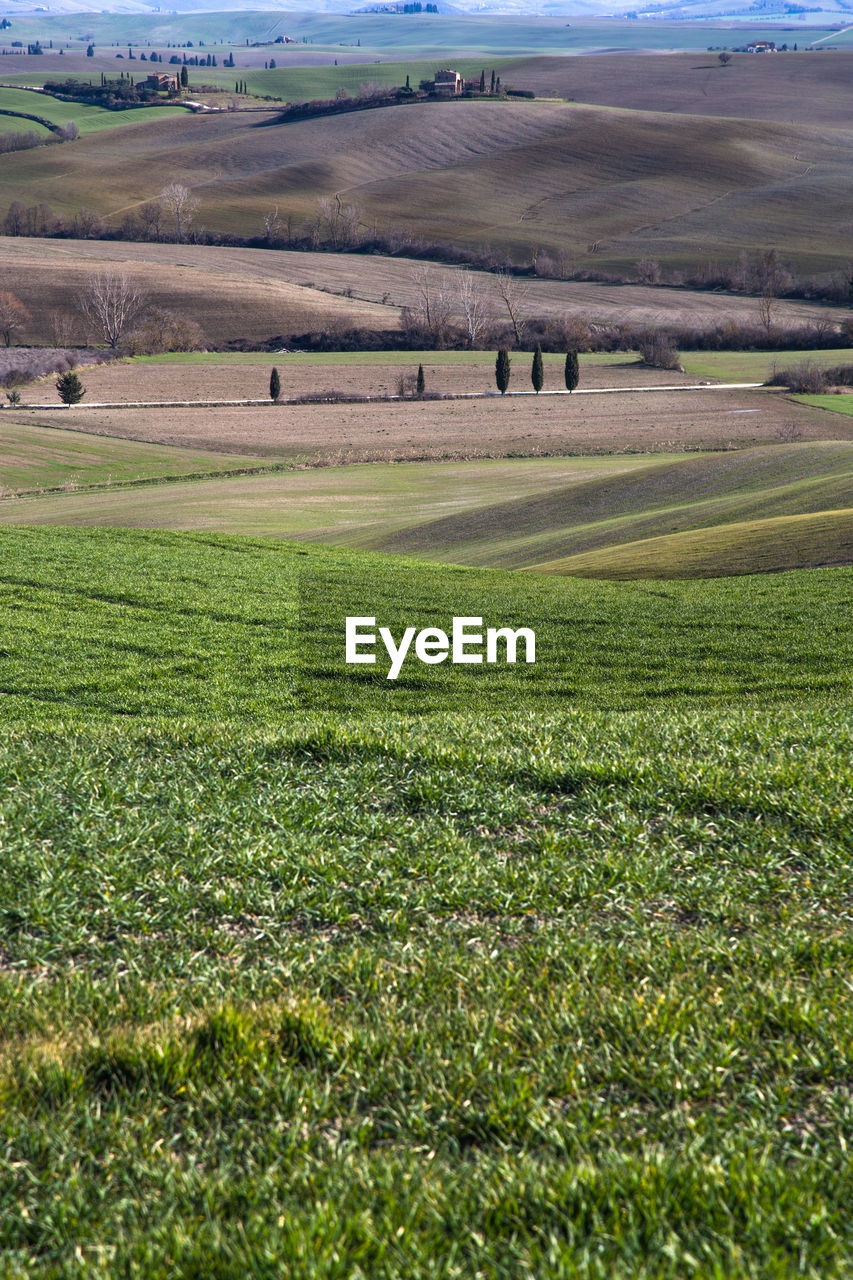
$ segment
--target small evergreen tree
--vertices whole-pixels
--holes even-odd
[[[280,376],[277,367],[273,367],[271,372],[269,386],[269,392],[271,400],[278,401],[281,391],[281,387]]]
[[[479,91],[482,95],[485,91],[485,71],[484,68],[481,72],[479,87]]]
[[[416,389],[419,396],[423,396],[425,389],[425,379],[423,365],[419,364],[417,376]]]
[[[72,371],[68,371],[60,376],[55,383],[61,402],[67,405],[78,404],[86,393],[77,374]]]
[[[531,381],[537,396],[542,388],[544,381],[544,373],[541,347],[538,343],[534,353],[531,371]]]
[[[495,93],[495,70],[494,67],[491,71],[491,76],[490,93],[493,94]]]
[[[188,77],[188,72],[185,64],[181,67],[180,79],[180,83],[182,87],[187,87],[189,82]]]
[[[500,349],[497,354],[495,370],[496,385],[503,396],[508,388],[510,377],[510,358],[507,349]]]
[[[565,372],[565,384],[568,391],[571,392],[575,390],[579,381],[579,369],[578,352],[571,351],[566,353]]]

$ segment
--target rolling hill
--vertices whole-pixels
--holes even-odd
[[[24,202],[46,201],[68,216],[85,204],[114,221],[156,196],[168,181],[186,182],[200,202],[199,221],[212,230],[260,235],[264,215],[275,207],[298,227],[316,215],[319,199],[337,196],[358,206],[363,224],[381,231],[475,246],[489,243],[523,261],[538,247],[578,263],[625,264],[650,255],[665,261],[694,261],[712,254],[732,260],[742,249],[760,251],[773,247],[808,269],[823,270],[846,263],[844,244],[853,138],[843,129],[536,102],[483,101],[413,104],[287,124],[277,123],[275,115],[231,113],[205,117],[176,117],[158,124],[88,135],[75,142],[72,170],[61,147],[9,155],[4,162],[8,192]]]
[[[822,441],[736,450],[688,458],[661,456],[480,460],[322,468],[185,480],[176,475],[172,482],[8,499],[0,504],[1,524],[118,526],[266,535],[475,566],[533,570],[538,573],[608,577],[722,577],[752,572],[853,563],[853,442]],[[164,453],[137,444],[141,463],[165,471]],[[209,470],[232,467],[237,459],[210,453]]]
[[[63,309],[73,314],[88,277],[102,270],[120,271],[136,282],[153,303],[196,319],[211,347],[224,347],[242,338],[257,344],[276,336],[355,326],[380,330],[398,327],[402,308],[416,304],[424,263],[410,257],[349,253],[319,253],[193,245],[15,237],[0,237],[0,263],[6,284],[24,300],[31,317],[18,336],[24,342],[44,343],[50,336],[50,312]],[[715,291],[527,278],[519,282],[526,314],[533,317],[583,316],[596,323],[627,323],[639,326],[672,323],[712,329],[731,320],[754,325],[759,315],[755,297]],[[781,328],[804,323],[845,322],[850,315],[848,308],[796,300],[781,300],[774,304],[773,321]],[[443,289],[452,311],[459,315],[459,268],[430,264],[426,269],[433,286]],[[762,381],[774,360],[790,363],[797,357],[770,352],[753,355],[744,377],[702,372],[696,374],[736,381]],[[505,321],[506,313],[491,273],[475,272],[488,313]],[[83,341],[86,333],[76,317],[77,341]],[[833,361],[843,363],[842,350]]]
[[[593,576],[690,577],[853,562],[853,443],[832,441],[754,449],[650,465],[640,470],[563,485],[517,501],[487,505],[374,539],[367,544],[385,550],[474,564],[488,564],[561,573],[583,572]]]

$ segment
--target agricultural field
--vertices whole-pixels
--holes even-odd
[[[0,813],[6,878],[0,975],[4,998],[2,1206],[6,1266],[35,1275],[160,1277],[208,1271],[308,1277],[563,1273],[604,1280],[704,1272],[730,1277],[844,1276],[853,1258],[848,1219],[850,1111],[849,931],[851,795],[849,569],[702,582],[608,583],[429,565],[402,558],[207,534],[3,528],[0,591],[3,662]],[[342,668],[342,616],[368,607],[392,627],[439,624],[456,612],[537,630],[537,664],[520,668],[410,667],[393,683],[382,668]]]
[[[716,52],[672,54],[664,60],[653,55],[608,54],[582,59],[550,57],[517,60],[504,73],[504,77],[545,96],[552,94],[578,102],[641,111],[772,121],[787,124],[837,126],[853,105],[853,51],[836,51],[830,57],[801,52],[766,58],[734,53],[728,66],[720,63]],[[802,52],[804,37],[788,30],[773,37],[779,42],[799,43]],[[708,44],[736,46],[745,43],[739,36],[727,41],[710,38]]]
[[[90,337],[75,311],[88,279],[99,271],[120,272],[145,293],[152,305],[164,307],[195,320],[212,350],[243,341],[256,344],[278,339],[277,347],[286,346],[290,336],[326,329],[333,333],[355,326],[380,330],[399,328],[402,309],[417,304],[420,278],[425,271],[433,287],[445,291],[451,310],[459,317],[459,269],[402,257],[347,253],[318,253],[210,246],[0,237],[0,261],[8,287],[24,300],[32,319],[21,331],[21,341],[45,342],[52,310],[66,310],[71,316],[77,341]],[[754,326],[759,322],[759,298],[722,292],[526,278],[520,281],[527,315],[546,318],[578,318],[603,324],[723,326],[729,321]],[[781,331],[799,324],[838,325],[850,320],[850,308],[781,298],[773,305],[773,323]],[[490,272],[474,272],[488,315],[506,321],[506,311]],[[777,353],[756,353],[752,367],[761,370],[761,376],[730,380],[763,380]],[[687,360],[705,358],[705,353],[686,353]],[[731,356],[733,369],[740,357]]]
[[[555,55],[590,53],[693,50],[703,54],[708,45],[732,46],[767,37],[767,18],[757,22],[753,14],[741,22],[636,22],[580,16],[568,23],[564,17],[497,15],[425,14],[404,16],[366,13],[335,14],[227,10],[223,12],[120,14],[89,13],[83,16],[26,12],[14,15],[14,28],[7,37],[46,42],[65,43],[65,54],[76,49],[83,55],[90,39],[104,58],[127,46],[165,48],[168,43],[203,42],[204,49],[234,49],[238,65],[256,65],[272,55],[278,59],[312,57],[326,61],[344,57],[386,59],[487,55],[515,58],[520,54]],[[812,26],[802,22],[773,25],[780,41],[849,46],[849,35],[827,20]],[[16,57],[13,66],[24,72],[55,65],[49,51],[43,59]],[[289,35],[297,45],[274,46],[275,37]],[[266,49],[247,46],[246,41],[267,43]]]
[[[732,262],[742,250],[756,254],[772,246],[805,273],[845,269],[846,183],[853,143],[845,127],[720,118],[561,103],[474,100],[417,103],[281,124],[263,112],[171,117],[152,127],[90,134],[74,143],[74,166],[70,172],[60,149],[12,154],[3,162],[9,191],[26,204],[44,201],[68,217],[85,204],[113,222],[157,196],[165,183],[177,180],[192,188],[200,201],[198,219],[211,231],[260,236],[264,217],[274,208],[299,231],[317,213],[318,201],[338,197],[358,206],[361,223],[384,234],[412,235],[478,249],[485,243],[523,263],[537,249],[587,267],[629,267],[649,257],[671,265],[695,264],[710,255]],[[823,211],[818,226],[812,217],[816,201]]]
[[[186,108],[175,105],[165,104],[152,107],[113,111],[85,104],[64,101],[47,94],[33,92],[22,88],[0,87],[0,111],[36,115],[60,126],[74,121],[82,135],[108,130],[123,129],[136,125],[157,123],[163,119],[187,114]],[[6,129],[7,119],[10,128],[15,127],[14,118],[0,113],[0,129]],[[28,121],[20,128],[28,128],[32,122]]]
[[[101,436],[33,426],[27,423],[12,423],[5,412],[0,420],[0,496],[46,488],[72,489],[93,484],[109,484],[158,477],[204,473],[212,471],[210,453],[171,447],[160,447],[119,439],[105,439]],[[224,468],[245,468],[246,458],[219,455],[216,461]]]
[[[723,292],[515,276],[527,321],[545,320],[570,350],[584,326],[634,326],[635,351],[581,355],[579,388],[565,391],[564,354],[545,354],[543,394],[533,393],[530,352],[513,351],[509,395],[496,393],[494,350],[309,351],[301,346],[357,345],[356,327],[402,342],[426,283],[459,319],[466,278],[490,322],[505,318],[494,274],[424,261],[406,233],[559,268],[728,263],[776,250],[779,267],[849,281],[850,56],[838,51],[719,62],[704,45],[741,43],[766,27],[444,15],[13,14],[13,37],[65,39],[77,52],[2,59],[26,78],[74,69],[143,71],[124,43],[193,41],[195,51],[235,49],[236,69],[209,68],[211,81],[299,98],[469,60],[542,95],[536,101],[425,103],[281,125],[273,108],[193,117],[180,108],[88,127],[74,143],[2,156],[8,198],[121,220],[177,180],[199,200],[194,227],[258,237],[274,208],[293,242],[324,199],[357,204],[362,229],[399,233],[400,254],[305,252],[182,243],[0,238],[3,287],[22,298],[2,361],[9,394],[0,415],[0,1276],[41,1280],[469,1280],[705,1280],[842,1280],[853,1273],[853,1023],[851,1019],[853,863],[853,395],[802,396],[762,384],[779,368],[849,364],[850,307]],[[199,325],[202,350],[104,361],[80,312],[89,277],[119,271],[155,305]],[[644,365],[642,328],[712,329],[777,350],[684,351],[675,370]],[[434,659],[460,617],[474,630],[516,629],[476,663]],[[378,629],[373,663],[347,663],[345,619]],[[81,404],[59,405],[55,373],[27,382],[30,368],[74,369],[86,391]],[[847,39],[789,20],[778,39]],[[790,350],[807,324],[820,351]],[[41,96],[0,86],[7,102]]]
[[[639,452],[650,453],[734,448],[777,443],[786,438],[853,439],[853,424],[841,416],[791,403],[782,393],[730,392],[707,389],[694,392],[640,392],[547,396],[533,395],[428,401],[331,403],[214,407],[98,408],[81,405],[62,411],[54,394],[54,407],[3,411],[3,421],[54,428],[58,426],[154,444],[266,457],[302,463],[383,462],[491,457]],[[262,396],[269,378],[262,378],[257,389]]]

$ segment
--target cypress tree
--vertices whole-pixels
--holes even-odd
[[[484,68],[481,72],[479,87],[479,91],[482,95],[485,91],[485,73]]]
[[[507,349],[500,349],[497,354],[495,370],[496,385],[503,396],[508,388],[510,377],[510,358]]]
[[[185,64],[181,69],[180,79],[180,83],[182,87],[188,87],[188,73]]]
[[[579,381],[579,369],[578,352],[571,351],[566,353],[565,372],[565,384],[568,391],[571,392],[575,390]]]
[[[541,391],[544,381],[544,373],[541,347],[538,343],[534,353],[531,371],[531,379],[533,387],[537,395]]]
[[[281,391],[280,376],[277,367],[273,367],[270,375],[269,390],[270,397],[273,402],[278,401]]]
[[[86,393],[77,374],[69,370],[60,376],[55,384],[61,401],[67,405],[78,404]]]
[[[425,388],[425,381],[424,372],[422,364],[419,364],[417,376],[417,381],[416,385],[417,393],[420,397],[424,394]]]
[[[491,78],[490,93],[493,94],[495,93],[495,72],[494,67],[491,71]]]

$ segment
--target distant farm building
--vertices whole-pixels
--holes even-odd
[[[746,53],[776,53],[776,44],[772,41],[756,41],[746,47]]]
[[[170,92],[176,90],[178,85],[178,81],[176,76],[165,73],[154,73],[148,75],[146,82],[146,87],[152,90]]]
[[[444,69],[437,71],[433,84],[433,91],[438,94],[449,96],[456,96],[462,93],[463,85],[462,78],[458,71]]]

